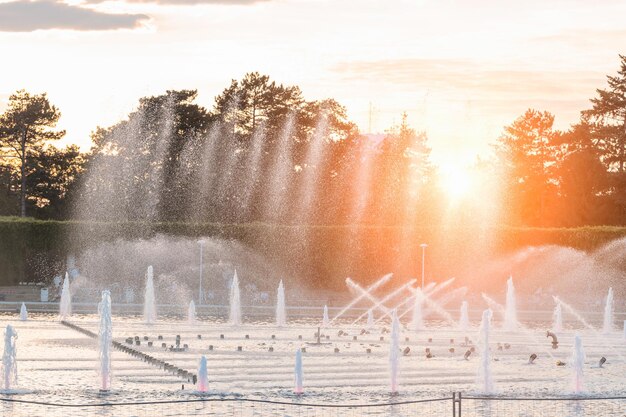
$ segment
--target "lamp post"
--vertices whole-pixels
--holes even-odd
[[[419,245],[422,249],[422,262],[421,279],[422,281],[421,286],[422,290],[424,289],[425,271],[425,251],[427,246],[429,246],[425,243],[423,243]]]
[[[199,276],[199,292],[198,305],[202,304],[204,300],[203,293],[203,247],[206,241],[201,239],[201,240],[197,241],[200,246],[200,255]]]

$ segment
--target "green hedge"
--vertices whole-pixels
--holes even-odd
[[[589,251],[618,238],[626,237],[626,228],[618,227],[547,228],[495,227],[490,228],[449,226],[408,228],[384,226],[331,226],[327,225],[293,226],[257,223],[243,224],[145,223],[109,223],[66,221],[47,221],[0,216],[0,285],[13,285],[22,281],[43,281],[62,270],[66,253],[76,253],[100,242],[118,239],[147,239],[159,234],[190,237],[209,236],[238,241],[262,255],[268,260],[316,287],[340,287],[345,276],[356,276],[366,280],[392,270],[401,274],[413,274],[419,267],[420,242],[429,242],[429,259],[432,274],[453,275],[457,258],[462,255],[471,258],[475,252],[487,256],[493,256],[530,245],[561,245]]]

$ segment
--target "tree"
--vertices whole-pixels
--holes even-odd
[[[84,156],[76,145],[72,145],[60,150],[53,146],[44,147],[33,154],[28,163],[27,187],[30,191],[30,200],[39,217],[50,218],[66,218],[68,213],[66,206],[67,197],[74,183],[84,168]]]
[[[189,177],[202,168],[201,147],[214,118],[205,108],[193,103],[198,93],[194,90],[169,91],[162,95],[141,98],[137,109],[124,120],[108,128],[98,128],[92,136],[94,147],[87,163],[89,174],[82,181],[80,193],[85,211],[79,215],[96,215],[102,218],[113,216],[132,220],[141,219],[160,220],[180,218],[187,207],[186,203],[193,193],[190,188]]]
[[[542,225],[545,221],[548,198],[555,195],[555,181],[550,174],[558,160],[559,148],[556,143],[560,133],[553,129],[554,116],[548,112],[529,109],[511,124],[505,128],[496,145],[496,153],[505,172],[506,186],[512,207],[519,220]]]
[[[7,111],[0,116],[0,145],[4,158],[16,158],[19,172],[20,213],[21,217],[26,217],[26,202],[28,198],[27,180],[29,159],[35,154],[41,151],[44,146],[51,141],[57,140],[64,136],[65,131],[56,131],[52,130],[56,125],[61,115],[58,109],[49,102],[46,94],[32,95],[24,90],[20,90],[10,96]]]
[[[602,159],[609,168],[624,174],[626,166],[626,55],[619,55],[621,60],[618,76],[607,76],[609,89],[596,89],[598,97],[591,99],[592,109],[583,112],[583,116],[588,118],[593,129],[594,138],[598,141],[598,145],[602,152]]]
[[[263,126],[271,131],[279,129],[284,123],[289,113],[298,111],[304,102],[300,89],[296,86],[288,86],[278,85],[266,75],[262,75],[256,72],[246,74],[241,81],[232,80],[231,85],[215,98],[215,112],[223,121],[232,125],[234,133],[247,140],[259,126]]]
[[[573,125],[569,130],[558,137],[556,143],[560,148],[561,155],[554,169],[554,174],[558,184],[558,189],[561,205],[559,209],[560,225],[574,226],[588,224],[595,224],[606,219],[605,212],[608,203],[606,193],[610,186],[608,174],[604,165],[601,160],[599,151],[594,140],[591,127],[583,117],[580,123]]]

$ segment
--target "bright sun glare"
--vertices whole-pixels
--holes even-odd
[[[469,170],[454,166],[446,166],[441,168],[440,174],[440,183],[443,190],[451,201],[457,201],[463,198],[469,194],[473,185],[472,174]]]

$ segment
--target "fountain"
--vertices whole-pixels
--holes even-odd
[[[557,300],[554,311],[553,316],[553,331],[558,333],[563,331],[562,316],[562,307],[560,301]]]
[[[67,320],[71,316],[72,312],[71,294],[70,287],[70,282],[68,274],[66,273],[62,288],[60,304],[59,305],[59,312],[61,320]]]
[[[239,286],[239,282],[236,270],[235,270],[233,278],[230,289],[230,307],[229,324],[236,326],[241,325],[242,320],[241,317],[240,292]]]
[[[146,324],[154,324],[157,319],[156,305],[154,289],[153,276],[153,266],[148,266],[146,277],[146,283],[144,301],[144,320]]]
[[[28,317],[28,314],[25,303],[23,302],[22,302],[20,310],[20,320],[23,321],[27,321]]]
[[[613,328],[613,317],[614,313],[613,300],[613,290],[611,286],[608,291],[604,312],[603,329],[603,334],[608,334],[612,332]]]
[[[191,300],[188,307],[188,311],[187,318],[188,324],[192,325],[196,323],[196,312],[195,301]]]
[[[506,304],[504,318],[504,322],[503,329],[509,331],[513,331],[517,330],[517,315],[515,293],[512,276],[507,281]]]
[[[361,293],[345,306],[342,309],[331,321],[329,324],[333,322],[343,315],[346,312],[354,306],[361,300],[366,297],[366,295],[372,292],[376,289],[383,285],[392,278],[393,274],[390,273],[383,276],[365,290],[365,293]],[[345,280],[347,281],[350,279],[348,278]]]
[[[479,343],[480,361],[478,371],[478,387],[481,393],[486,394],[491,394],[494,390],[494,384],[491,372],[491,358],[489,344],[489,337],[492,314],[491,309],[483,310],[479,333]]]
[[[102,299],[98,306],[98,310],[100,315],[100,321],[98,337],[99,347],[99,355],[100,363],[99,374],[101,381],[101,391],[107,391],[110,389],[111,379],[111,358],[112,336],[111,303],[110,293],[107,289],[102,292]]]
[[[574,345],[572,358],[573,380],[573,388],[575,394],[581,394],[584,390],[584,384],[583,371],[585,358],[585,354],[583,349],[582,342],[580,335],[576,334],[574,340]]]
[[[399,345],[400,331],[400,324],[395,309],[392,313],[392,317],[391,340],[389,349],[390,373],[390,385],[392,394],[398,394],[399,359],[399,353],[400,349]]]
[[[415,299],[413,309],[411,325],[411,329],[414,331],[419,331],[424,329],[423,315],[422,312],[423,298],[421,292],[421,290],[417,290],[415,294]]]
[[[375,325],[374,322],[374,314],[372,309],[369,309],[367,312],[367,328],[369,329],[373,329]]]
[[[377,299],[359,285],[349,278],[346,279],[346,284],[353,289],[365,295],[367,299],[373,303],[373,309],[378,309],[382,311],[384,315],[379,318],[379,322],[383,318],[391,314],[393,309],[386,307],[385,303],[407,290],[414,292],[416,291],[411,287],[418,280],[412,279],[403,285],[391,292],[381,299]],[[367,313],[363,313],[353,322],[353,326],[363,319]]]
[[[207,358],[203,355],[202,355],[199,362],[198,370],[197,391],[202,392],[207,392],[209,384],[208,381]]]
[[[285,292],[284,288],[283,281],[281,280],[278,287],[277,293],[276,316],[276,324],[278,327],[282,327],[286,326],[286,319],[285,296]]]
[[[295,394],[304,394],[303,383],[303,377],[302,354],[302,349],[297,349],[296,353],[294,374],[295,376],[295,386],[294,390]]]
[[[16,344],[17,334],[11,325],[7,325],[5,332],[5,337],[4,350],[2,358],[2,371],[4,383],[4,390],[10,390],[12,383],[17,384],[17,372],[16,349]]]
[[[459,330],[463,331],[467,331],[469,328],[470,324],[469,322],[468,303],[467,301],[462,301],[460,311]]]
[[[323,313],[322,326],[324,327],[328,327],[329,323],[329,320],[328,309],[327,305],[324,305]]]

